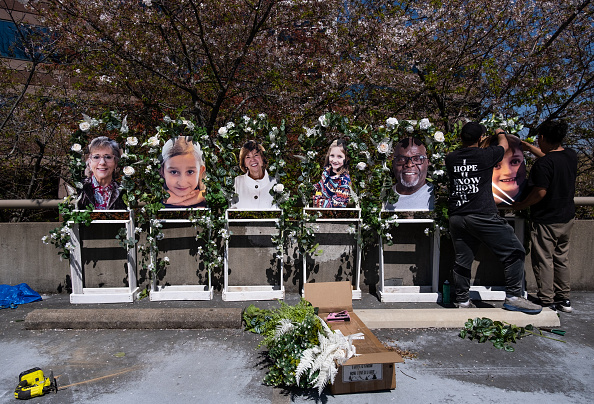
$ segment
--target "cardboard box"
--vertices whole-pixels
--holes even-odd
[[[327,324],[334,330],[339,330],[346,336],[357,333],[364,333],[364,339],[352,341],[356,348],[356,353],[361,355],[351,358],[339,367],[337,376],[330,388],[332,394],[340,394],[395,389],[396,385],[394,364],[404,362],[403,358],[396,352],[388,350],[375,336],[352,310],[352,287],[350,282],[324,282],[320,283],[305,283],[304,288],[304,298],[314,306],[319,308],[319,316],[323,319],[327,318],[328,313],[347,310],[351,320],[347,322],[331,322]]]

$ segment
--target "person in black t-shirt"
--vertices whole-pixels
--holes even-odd
[[[538,129],[538,143],[540,148],[523,141],[524,149],[531,152],[538,157],[531,170],[528,184],[530,191],[524,200],[514,203],[512,207],[519,210],[530,206],[530,224],[532,248],[531,253],[532,265],[538,288],[538,296],[542,305],[566,312],[572,312],[572,307],[569,299],[570,289],[570,269],[568,265],[568,257],[570,236],[574,221],[575,210],[574,201],[577,170],[577,155],[575,151],[561,146],[568,129],[566,122],[555,121],[546,121]]]
[[[536,305],[521,297],[524,268],[525,251],[522,244],[517,238],[513,229],[499,214],[492,195],[492,181],[493,167],[501,160],[509,146],[504,131],[499,128],[496,132],[499,144],[479,149],[479,140],[485,131],[485,127],[475,122],[469,122],[463,126],[461,133],[462,147],[448,154],[445,159],[449,181],[449,197],[448,201],[450,230],[455,252],[454,277],[456,300],[459,307],[473,307],[469,294],[472,262],[481,243],[489,247],[503,265],[506,285],[506,297],[503,307],[510,310],[536,314],[542,310],[542,306]]]

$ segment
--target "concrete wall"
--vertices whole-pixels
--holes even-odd
[[[59,293],[68,291],[70,284],[69,262],[60,260],[53,245],[44,245],[40,239],[58,224],[55,223],[0,223],[0,284],[16,284],[24,282],[40,293]],[[275,229],[267,225],[253,225],[248,228],[234,227],[229,252],[230,285],[256,285],[276,283],[279,278],[279,267],[273,256],[275,250],[268,237]],[[385,266],[387,285],[430,285],[431,274],[430,270],[429,237],[424,235],[425,224],[406,224],[397,228],[394,233],[395,245],[385,247]],[[93,225],[92,231],[82,228],[84,272],[86,287],[126,286],[127,282],[124,251],[114,239],[118,225]],[[323,252],[320,256],[307,258],[307,281],[354,280],[356,264],[354,238],[348,231],[348,224],[322,224],[316,237]],[[171,264],[159,277],[159,284],[205,284],[207,275],[197,251],[193,228],[184,225],[172,224],[165,228],[165,239],[159,243],[160,254],[169,256]],[[572,290],[594,291],[594,274],[592,270],[594,259],[594,221],[577,221],[573,230],[570,257],[572,269]],[[473,282],[478,285],[500,286],[504,284],[501,268],[489,251],[480,251],[473,267]],[[378,281],[379,254],[377,247],[363,252],[360,286],[364,293],[376,293]],[[303,261],[295,248],[291,248],[283,272],[283,281],[287,291],[294,292],[301,290]],[[450,240],[442,236],[440,262],[440,284],[446,279],[450,279],[454,256]],[[528,291],[535,291],[535,285],[528,256],[526,262]],[[212,275],[215,290],[221,291],[223,280],[221,272]],[[142,287],[148,283],[148,274],[139,271],[138,277]]]

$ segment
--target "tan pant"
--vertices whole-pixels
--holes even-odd
[[[570,289],[570,269],[568,264],[569,242],[574,219],[567,223],[545,224],[531,223],[531,239],[532,243],[531,252],[532,267],[535,276],[538,289],[538,295],[543,305],[548,305],[562,300],[569,299]]]

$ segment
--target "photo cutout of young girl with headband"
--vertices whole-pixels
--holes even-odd
[[[351,181],[348,168],[349,161],[346,142],[342,138],[332,142],[326,155],[322,177],[320,181],[314,184],[315,192],[313,196],[313,206],[317,208],[345,208],[350,199],[350,187]]]
[[[202,181],[206,168],[203,160],[201,148],[199,144],[192,142],[192,137],[179,137],[177,138],[168,140],[163,147],[162,152],[162,159],[161,174],[165,181],[164,188],[169,194],[169,197],[163,201],[166,208],[189,208],[206,207],[205,194],[205,188]]]

